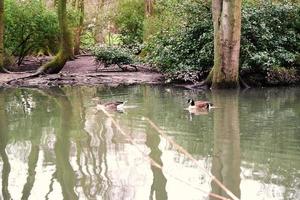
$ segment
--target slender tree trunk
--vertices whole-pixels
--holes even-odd
[[[67,23],[66,4],[66,0],[58,0],[57,4],[58,8],[58,16],[60,31],[60,49],[56,56],[55,56],[53,60],[40,67],[37,72],[37,74],[46,73],[50,74],[59,73],[65,65],[66,61],[73,58],[73,48],[71,32],[70,31]]]
[[[4,0],[0,0],[0,73],[2,73],[6,72],[5,68],[4,67],[4,43],[3,45],[4,41]]]
[[[83,28],[84,16],[84,0],[79,0],[77,7],[80,13],[78,28],[77,26],[75,33],[74,48],[74,55],[78,55],[80,50],[80,39],[82,32]]]
[[[238,76],[239,62],[240,46],[241,24],[241,0],[212,0],[213,23],[214,29],[214,62],[212,82],[212,88],[235,88],[239,87]]]
[[[98,13],[96,17],[95,28],[94,37],[96,42],[99,43],[104,43],[105,39],[103,35],[102,27],[100,26],[100,22],[101,18],[99,13],[102,13],[103,5],[104,7],[105,0],[98,0],[97,13]]]
[[[154,8],[155,0],[145,0],[145,13],[147,17],[152,16],[153,16],[154,12]]]

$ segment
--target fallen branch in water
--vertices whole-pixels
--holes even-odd
[[[126,134],[123,130],[119,125],[105,109],[105,108],[101,106],[102,107],[98,107],[112,122],[113,124],[121,134],[128,138],[133,145],[140,151],[143,156],[149,160],[151,164],[161,170],[163,170],[163,167],[142,150],[139,148],[137,143],[135,142],[134,141],[130,135]],[[204,190],[198,187],[194,186],[187,182],[181,179],[176,177],[171,174],[169,174],[169,175],[173,177],[179,181],[200,191],[216,199],[223,200],[231,200],[227,198],[214,193],[211,193]],[[234,200],[238,200],[238,198],[233,198]],[[166,171],[165,173],[168,174],[168,173]],[[148,118],[149,122],[152,122],[149,120]],[[233,193],[232,195],[234,196]]]
[[[143,118],[160,134],[169,142],[178,150],[184,154],[196,164],[200,167],[202,171],[206,173],[209,177],[211,177],[214,182],[223,190],[225,191],[227,195],[228,195],[234,200],[239,200],[239,198],[237,197],[224,185],[213,175],[199,165],[198,161],[186,150],[181,146],[178,144],[173,140],[166,134],[153,122],[148,118]]]

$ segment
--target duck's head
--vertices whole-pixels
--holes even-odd
[[[187,103],[191,105],[192,107],[193,105],[194,107],[195,103],[193,99],[188,99]]]
[[[207,109],[209,109],[209,110],[215,105],[212,103],[208,102],[207,105]]]

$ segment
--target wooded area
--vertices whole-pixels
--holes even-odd
[[[232,88],[252,86],[296,85],[300,83],[300,35],[299,30],[300,24],[299,9],[299,0],[281,1],[271,1],[249,0],[245,1],[235,0],[226,1],[220,0],[205,1],[201,0],[185,0],[181,1],[173,0],[65,0],[51,1],[27,0],[20,2],[16,0],[1,0],[0,5],[0,73],[6,73],[12,71],[26,71],[24,59],[31,57],[54,56],[49,62],[40,66],[33,75],[60,73],[67,61],[75,59],[76,55],[87,54],[93,54],[97,62],[107,67],[117,64],[124,71],[123,65],[146,65],[165,74],[167,80],[171,82],[192,83],[198,85],[204,84],[215,88]]]

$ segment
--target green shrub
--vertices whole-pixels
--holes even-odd
[[[241,45],[240,72],[242,76],[257,74],[262,77],[262,81],[268,81],[267,73],[276,66],[281,66],[287,69],[294,68],[300,72],[299,60],[300,46],[300,9],[299,5],[293,4],[277,4],[263,3],[261,4],[244,4],[242,11],[242,28]],[[182,22],[180,28],[169,29],[160,32],[156,34],[147,42],[145,50],[147,54],[146,58],[160,68],[164,72],[172,73],[176,72],[189,73],[196,70],[205,76],[213,65],[213,31],[211,11],[209,2],[204,2],[201,0],[186,0],[181,2],[177,8],[178,16]]]
[[[109,46],[97,46],[99,47],[95,47],[92,51],[95,57],[96,61],[96,62],[104,64],[106,66],[117,64],[118,65],[125,65],[132,64],[133,62],[133,58],[129,51],[127,49],[119,47]]]
[[[249,5],[244,5],[243,10],[242,26],[241,49],[241,70],[247,72],[251,71],[255,73],[267,72],[269,68],[276,66],[282,66],[288,68],[296,67],[296,57],[300,50],[300,34],[299,29],[300,23],[300,7],[292,4],[274,4],[266,3],[256,7]]]
[[[200,70],[204,71],[209,69],[213,64],[213,32],[211,19],[210,4],[209,2],[203,2],[199,0],[193,1],[184,1],[174,9],[178,11],[178,17],[181,18],[182,23],[181,27],[178,27],[157,33],[154,37],[149,39],[145,49],[148,52],[147,59],[158,66],[162,71],[166,72],[187,71]]]
[[[54,53],[57,51],[59,34],[59,29],[57,20],[57,16],[55,12],[47,9],[42,1],[38,0],[22,1],[22,2],[15,0],[5,0],[5,36],[4,40],[5,50],[10,53],[21,58],[29,54],[36,54],[40,52],[47,53]]]

